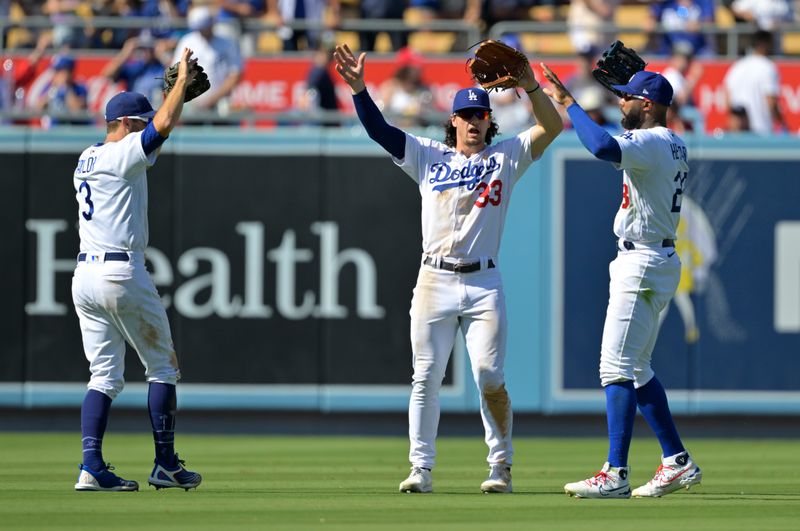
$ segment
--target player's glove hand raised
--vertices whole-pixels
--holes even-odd
[[[186,88],[184,100],[187,103],[209,90],[211,85],[207,75],[202,66],[195,61],[189,63],[190,72],[195,75],[189,76],[191,79]],[[180,61],[165,69],[164,76],[164,86],[163,88],[165,97],[174,87],[178,76]]]
[[[529,66],[528,58],[522,52],[499,41],[489,39],[479,43],[474,52],[474,57],[467,60],[467,65],[473,79],[487,91],[507,89],[517,87]]]
[[[627,84],[632,76],[636,73],[645,69],[646,63],[633,49],[625,47],[621,41],[617,40],[612,43],[608,49],[603,52],[602,56],[597,62],[597,66],[591,71],[596,80],[618,96],[623,96],[620,92],[612,87],[612,85],[618,85]]]

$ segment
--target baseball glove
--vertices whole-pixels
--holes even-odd
[[[618,96],[623,95],[611,85],[627,84],[632,76],[637,72],[645,69],[646,64],[638,54],[632,49],[625,47],[621,41],[618,40],[613,42],[609,48],[603,52],[602,56],[597,62],[597,67],[591,71],[596,80]]]
[[[210,83],[206,74],[202,66],[195,61],[190,63],[190,69],[196,73],[194,77],[186,88],[184,101],[188,102],[203,94],[210,89]],[[165,69],[164,76],[164,86],[163,88],[165,97],[173,89],[178,76],[179,62]]]
[[[467,66],[471,73],[472,78],[487,91],[508,89],[518,86],[519,80],[524,73],[529,64],[528,58],[521,52],[516,49],[496,40],[489,39],[478,43],[477,48],[474,52],[474,57],[467,60]]]

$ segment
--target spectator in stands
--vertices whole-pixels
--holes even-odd
[[[406,5],[405,0],[361,0],[359,3],[359,14],[362,20],[381,19],[389,19],[402,20]],[[360,47],[362,51],[374,50],[378,31],[359,31]],[[390,31],[388,34],[392,44],[392,48],[395,52],[406,46],[408,41],[408,33],[403,31]]]
[[[312,50],[317,49],[322,41],[324,31],[317,29],[301,30],[292,28],[287,25],[295,21],[305,21],[325,28],[329,31],[339,25],[341,0],[267,0],[269,16],[278,27],[278,35],[282,41],[284,51],[295,51],[303,48],[302,41],[305,40],[305,49]]]
[[[399,127],[406,127],[418,125],[431,125],[433,122],[427,118],[428,112],[432,110],[433,98],[431,91],[422,81],[422,70],[423,58],[407,47],[400,50],[397,54],[396,60],[398,67],[393,76],[385,81],[380,87],[380,98],[384,114],[393,117],[393,122]]]
[[[87,112],[87,89],[74,78],[75,59],[67,55],[61,55],[53,58],[49,71],[50,79],[37,99],[34,104],[34,109],[45,113],[41,123],[43,127],[47,128],[57,124],[87,124],[91,122],[84,118],[66,118],[60,115],[65,114]]]
[[[754,23],[759,29],[772,32],[774,41],[774,52],[780,53],[782,49],[782,39],[780,31],[783,25],[792,22],[793,18],[792,7],[789,0],[735,0],[729,5],[736,21]]]
[[[565,85],[576,100],[580,100],[582,93],[586,90],[592,90],[600,86],[592,74],[592,71],[595,67],[600,51],[596,48],[589,48],[577,54],[576,68],[573,74],[566,78]],[[616,105],[618,101],[616,97],[609,91],[605,91],[603,106]]]
[[[81,48],[87,47],[89,35],[94,31],[89,28],[83,28],[71,25],[70,18],[91,16],[91,7],[79,0],[46,0],[42,6],[42,13],[49,16],[52,24],[54,47]]]
[[[788,128],[780,108],[780,79],[777,67],[769,57],[773,44],[773,37],[771,33],[763,30],[758,30],[752,35],[753,49],[749,54],[733,63],[724,78],[729,114],[731,109],[740,107],[746,110],[750,130],[761,135],[771,134],[777,124],[783,132]]]
[[[164,41],[156,41],[148,30],[143,30],[140,36],[131,38],[126,41],[119,53],[102,69],[101,75],[114,82],[124,81],[125,85],[125,90],[144,94],[155,108],[159,106],[162,99],[163,79],[164,68],[169,65],[171,56],[164,46]]]
[[[498,22],[518,20],[530,20],[530,12],[532,8],[538,4],[542,4],[542,0],[483,0],[483,19],[488,27]],[[467,11],[476,9],[475,5],[476,3],[479,11],[481,2],[467,2]],[[473,22],[469,20],[465,17],[465,21]]]
[[[214,30],[216,34],[231,39],[238,40],[242,49],[243,55],[248,56],[252,55],[255,50],[254,34],[244,32],[244,22],[249,19],[256,19],[266,14],[266,5],[265,0],[215,0],[217,11],[216,22]]]
[[[700,63],[696,62],[690,46],[685,43],[678,43],[673,49],[668,66],[663,70],[662,74],[669,82],[673,88],[673,101],[677,101],[681,105],[694,105],[693,96],[693,92],[703,73],[703,69]]]
[[[693,93],[703,73],[701,64],[695,61],[690,47],[685,43],[678,43],[674,48],[668,65],[661,73],[673,87],[673,99],[667,115],[668,126],[672,123],[671,128],[679,133],[687,132],[694,130],[693,119],[699,117],[699,113],[695,107]]]
[[[9,57],[2,61],[2,77],[0,77],[0,110],[6,112],[24,109],[25,96],[28,86],[35,78],[39,64],[45,52],[52,42],[52,32],[44,32],[39,36],[36,46],[26,59],[24,66],[20,66],[20,61]],[[18,120],[13,123],[23,123],[26,121]],[[0,123],[11,123],[5,120]]]
[[[615,33],[602,31],[601,27],[613,22],[619,0],[574,0],[570,3],[567,22],[570,40],[573,47],[577,53],[585,53],[595,49],[604,49],[615,40]],[[573,94],[578,100],[577,95]]]
[[[298,103],[298,108],[307,112],[322,111],[338,111],[339,107],[332,75],[334,45],[325,43],[315,52],[312,65],[306,80],[306,90]],[[338,126],[337,122],[321,122],[326,126]]]
[[[90,46],[99,48],[106,48],[121,49],[125,42],[139,34],[140,29],[136,27],[114,27],[110,28],[89,29],[91,41]],[[95,4],[93,11],[94,16],[121,18],[131,20],[143,16],[139,0],[114,0]]]
[[[243,65],[237,41],[214,35],[213,30],[213,14],[207,6],[193,7],[187,15],[187,24],[191,30],[178,41],[171,63],[178,62],[185,47],[193,50],[199,64],[206,70],[211,86],[210,90],[192,101],[188,106],[185,114],[189,115],[191,110],[215,110],[221,114],[227,114],[230,102],[229,97],[242,78]]]
[[[692,53],[697,56],[707,56],[715,54],[714,45],[712,39],[702,31],[702,24],[713,24],[715,20],[715,7],[714,0],[662,0],[651,5],[650,17],[647,22],[647,30],[654,33],[658,25],[662,26],[665,32],[655,38],[655,48],[652,52],[668,56],[677,43],[686,43],[691,46]]]

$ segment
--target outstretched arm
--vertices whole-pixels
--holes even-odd
[[[583,145],[597,158],[609,162],[620,163],[622,159],[621,149],[618,142],[604,129],[592,120],[586,113],[575,101],[573,97],[556,75],[548,66],[543,63],[541,65],[545,76],[551,84],[550,88],[544,89],[545,93],[558,103],[565,106],[578,136]]]
[[[187,87],[196,74],[196,71],[190,68],[190,63],[196,63],[197,59],[192,58],[193,51],[188,48],[184,48],[181,57],[177,77],[174,86],[153,118],[152,123],[158,133],[164,138],[168,137],[171,131],[177,124],[181,114],[184,103],[185,93]]]
[[[534,116],[537,124],[530,129],[531,149],[531,155],[534,160],[540,158],[547,146],[563,131],[563,123],[560,116],[553,105],[550,99],[541,89],[540,85],[536,80],[531,67],[527,63],[527,68],[520,80],[519,85],[526,93],[530,99]]]
[[[403,159],[405,155],[405,132],[387,123],[383,116],[368,93],[364,80],[364,68],[366,53],[362,52],[357,60],[346,44],[337,46],[333,55],[336,62],[336,70],[342,78],[350,87],[353,94],[353,99],[357,114],[368,135],[393,156],[398,159]]]

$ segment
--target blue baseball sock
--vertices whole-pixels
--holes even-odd
[[[623,467],[627,466],[628,455],[631,442],[636,411],[636,392],[632,381],[624,381],[610,384],[605,387],[609,445],[608,462],[613,467]]]
[[[176,405],[176,385],[154,382],[149,385],[148,396],[148,406],[154,438],[156,459],[161,463],[169,467],[175,466],[174,436]]]
[[[655,375],[647,384],[636,390],[636,397],[639,409],[656,436],[662,448],[663,456],[667,457],[682,453],[685,449],[679,436],[670,411],[665,390]]]
[[[91,389],[86,394],[81,407],[81,422],[83,457],[83,464],[92,470],[99,471],[106,468],[102,453],[102,443],[104,434],[106,430],[112,399],[104,393]]]

